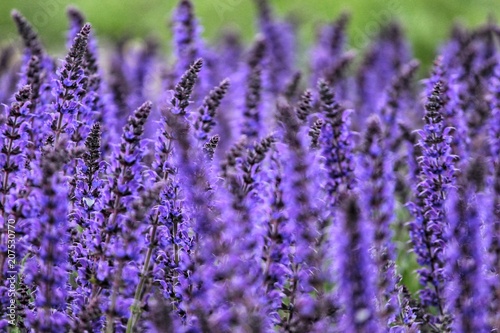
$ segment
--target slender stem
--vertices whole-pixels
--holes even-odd
[[[134,301],[131,307],[132,310],[127,325],[126,333],[132,333],[135,325],[141,313],[139,305],[145,286],[147,280],[147,276],[150,269],[151,259],[155,247],[156,237],[156,231],[157,231],[160,214],[158,209],[154,218],[150,235],[150,242],[146,256],[141,274],[140,281],[136,289],[134,296]],[[166,181],[168,178],[168,173],[164,173],[162,181]],[[178,255],[174,254],[174,258],[178,258]],[[178,259],[175,263],[178,264]],[[175,237],[176,233],[172,235]]]
[[[111,297],[111,303],[110,307],[106,316],[106,333],[114,333],[114,317],[115,319],[114,313],[118,296],[118,291],[121,286],[121,277],[123,269],[123,263],[121,260],[114,275],[114,280],[113,284],[114,286]]]
[[[56,147],[60,136],[62,124],[64,114],[63,116],[63,114],[60,110],[59,113],[58,123],[55,131],[56,133],[54,145]]]
[[[142,270],[141,275],[140,281],[136,289],[134,296],[134,301],[131,307],[132,310],[127,325],[126,333],[132,333],[134,327],[136,323],[139,318],[141,312],[139,306],[139,304],[147,278],[146,278],[150,267],[150,263],[154,248],[154,243],[156,239],[156,233],[159,217],[159,212],[157,212],[153,226],[151,231],[150,244],[146,256],[144,265]]]

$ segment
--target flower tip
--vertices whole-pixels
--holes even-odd
[[[71,17],[80,18],[84,17],[83,16],[81,12],[77,7],[73,5],[69,5],[66,10],[67,14]]]
[[[90,23],[85,23],[81,30],[81,34],[82,33],[88,34],[90,31],[92,27]]]
[[[179,3],[178,7],[184,7],[193,8],[193,3],[189,0],[180,0]]]
[[[16,9],[13,9],[11,12],[11,17],[16,20],[24,19],[24,18],[20,12]]]

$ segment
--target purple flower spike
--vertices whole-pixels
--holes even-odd
[[[181,0],[179,3],[172,19],[173,23],[173,35],[174,49],[177,61],[176,68],[176,74],[180,76],[189,69],[189,66],[200,56],[198,48],[199,48],[199,32],[199,28],[194,14],[193,5],[190,0]]]
[[[266,50],[266,45],[264,40],[259,39],[256,42],[251,51],[250,57],[248,61],[248,71],[245,84],[246,85],[245,90],[243,113],[244,122],[243,123],[242,134],[247,136],[249,142],[257,140],[261,131],[262,119],[261,111],[262,95],[262,64]]]
[[[371,333],[382,332],[381,327],[374,304],[375,298],[374,281],[372,281],[373,269],[370,257],[368,252],[369,246],[368,232],[365,218],[360,207],[358,198],[351,196],[342,201],[339,221],[340,223],[340,233],[337,237],[338,245],[337,257],[338,262],[339,282],[339,292],[344,309],[345,315],[341,318],[340,331],[348,333],[357,333],[362,332]]]
[[[461,186],[450,193],[450,198],[448,203],[449,239],[449,246],[446,252],[447,272],[450,279],[446,287],[446,294],[450,311],[453,315],[452,332],[473,332],[484,333],[492,331],[487,323],[488,303],[488,286],[483,266],[485,256],[482,239],[480,234],[481,224],[480,203],[488,202],[483,193],[476,193],[483,188],[485,168],[481,165],[481,161],[477,160],[470,165],[467,176],[462,179]]]
[[[170,112],[176,115],[186,116],[186,108],[189,107],[191,94],[193,93],[194,86],[198,78],[199,73],[203,65],[203,59],[198,59],[190,66],[188,70],[184,73],[179,82],[174,89],[174,95],[170,102],[172,106]]]
[[[91,28],[90,24],[85,24],[77,35],[62,67],[58,72],[58,78],[55,91],[56,95],[54,118],[51,125],[52,132],[55,136],[55,144],[57,144],[62,134],[75,128],[77,124],[74,123],[74,118],[79,114],[80,102],[83,97],[86,93],[87,83],[87,79],[84,73],[84,57],[87,50],[87,44]]]
[[[294,30],[292,25],[286,22],[278,22],[274,19],[270,5],[268,0],[255,0],[259,16],[259,22],[260,28],[264,37],[264,41],[266,45],[266,54],[263,63],[263,87],[267,90],[276,95],[284,92],[284,88],[289,79],[293,64],[294,46],[293,34],[290,32]]]
[[[332,319],[327,317],[333,310],[328,299],[328,294],[324,289],[324,285],[330,282],[328,275],[323,269],[321,264],[327,256],[323,240],[327,231],[322,229],[318,230],[319,222],[321,215],[317,207],[314,203],[311,184],[307,181],[313,176],[309,166],[306,162],[311,158],[303,138],[299,135],[300,121],[293,112],[293,108],[283,100],[278,100],[278,118],[284,126],[283,140],[288,146],[285,170],[287,177],[283,180],[284,188],[283,201],[287,204],[290,221],[287,222],[294,227],[289,227],[293,232],[293,238],[287,241],[295,242],[295,247],[291,267],[293,274],[289,288],[285,288],[285,292],[290,298],[290,304],[284,308],[288,313],[288,318],[283,324],[287,330],[298,331],[319,332],[323,326],[331,323]],[[314,302],[307,293],[313,289],[318,294]]]
[[[359,161],[360,173],[359,177],[360,197],[363,206],[367,212],[366,216],[373,229],[373,252],[374,261],[378,269],[376,280],[377,290],[377,298],[379,306],[378,313],[386,325],[394,320],[394,315],[399,311],[396,296],[395,248],[392,242],[392,233],[390,226],[394,219],[395,194],[394,189],[395,180],[391,168],[391,155],[387,148],[387,142],[383,141],[384,131],[378,117],[374,116],[367,120],[365,138],[358,161]]]
[[[19,192],[22,187],[22,173],[25,168],[26,162],[26,157],[23,153],[26,149],[28,134],[30,128],[28,120],[30,105],[31,87],[28,85],[22,88],[15,96],[15,102],[13,102],[8,110],[8,117],[7,122],[0,127],[1,138],[0,145],[0,228],[2,231],[0,234],[0,281],[3,281],[3,270],[7,253],[7,220],[13,217],[15,206],[16,192]]]
[[[451,128],[444,128],[442,111],[444,104],[442,98],[442,84],[439,80],[435,85],[432,93],[429,97],[425,106],[426,111],[424,119],[425,123],[423,130],[418,131],[421,138],[418,143],[422,151],[422,155],[419,159],[420,175],[420,182],[417,187],[418,194],[416,202],[408,205],[415,219],[410,225],[410,234],[418,262],[422,268],[418,270],[420,277],[420,282],[423,287],[420,294],[423,305],[436,307],[438,312],[435,324],[446,324],[444,289],[445,278],[443,250],[446,244],[446,224],[444,205],[447,193],[454,182],[456,170],[454,166],[457,157],[451,154],[451,147],[452,137],[450,136]]]
[[[351,16],[346,13],[342,13],[336,21],[323,27],[319,30],[316,44],[312,51],[311,57],[312,61],[311,66],[312,73],[311,80],[312,84],[316,84],[321,78],[328,77],[332,75],[345,53],[346,39],[346,29]],[[333,80],[340,78],[338,77]]]
[[[328,173],[326,187],[331,205],[334,206],[338,203],[339,196],[347,191],[353,190],[354,182],[354,167],[352,153],[352,143],[351,134],[349,130],[349,117],[350,111],[346,110],[335,101],[333,91],[325,81],[320,81],[318,84],[321,104],[320,109],[325,119],[325,123],[321,130],[321,134],[320,139],[326,172]]]
[[[490,308],[492,326],[498,330],[500,329],[500,282],[497,277],[500,270],[500,125],[498,119],[500,119],[500,64],[497,64],[495,71],[491,78],[490,87],[490,102],[492,111],[489,129],[490,153],[491,159],[490,170],[492,170],[492,187],[491,191],[494,198],[489,216],[489,230],[490,237],[488,246],[489,256],[489,269],[493,274],[493,278],[491,284],[491,290],[492,300]]]
[[[67,48],[71,48],[73,41],[77,36],[81,29],[85,23],[85,17],[84,17],[82,12],[75,7],[71,6],[70,5],[67,9],[67,14],[69,21],[68,39]]]
[[[221,82],[219,86],[215,87],[204,100],[202,106],[198,110],[199,114],[194,125],[196,132],[196,138],[201,141],[206,141],[210,132],[215,124],[215,115],[218,108],[222,100],[226,94],[230,84],[229,80],[226,79]]]
[[[32,26],[21,13],[14,9],[11,14],[13,19],[16,24],[18,31],[22,38],[25,46],[28,58],[32,56],[35,56],[39,58],[43,58],[45,52],[42,45],[38,35]]]
[[[410,99],[410,90],[413,79],[419,67],[419,62],[414,60],[403,66],[401,68],[397,73],[384,93],[380,101],[380,106],[379,115],[388,128],[385,131],[386,140],[390,140],[388,147],[393,149],[398,137],[398,124],[402,117],[409,117],[412,103],[414,101]]]
[[[38,286],[35,295],[35,310],[27,312],[28,327],[38,332],[67,332],[69,319],[65,313],[67,293],[68,269],[67,232],[67,187],[60,173],[62,167],[69,155],[59,146],[53,151],[49,151],[44,155],[41,168],[39,201],[42,207],[40,216],[33,219],[31,225],[33,232],[37,233],[40,241],[40,246],[36,256],[28,261],[24,269],[24,273],[28,284]]]

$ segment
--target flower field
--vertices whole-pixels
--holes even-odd
[[[115,44],[98,45],[93,28],[77,8],[68,8],[67,54],[62,60],[49,55],[32,24],[18,10],[11,13],[21,44],[0,49],[0,188],[0,332],[162,332],[255,332],[367,332],[498,332],[500,325],[500,28],[492,19],[476,29],[453,26],[448,40],[438,49],[432,71],[419,80],[419,65],[399,24],[388,21],[364,50],[350,50],[346,32],[350,17],[343,13],[330,23],[318,27],[315,43],[304,55],[299,55],[296,21],[279,18],[266,0],[255,0],[259,32],[248,45],[236,33],[224,32],[214,44],[205,42],[190,0],[179,0],[171,19],[172,49],[166,55],[156,40],[122,40]],[[298,66],[299,59],[307,59],[307,66]]]

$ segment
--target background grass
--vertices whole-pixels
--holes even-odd
[[[401,21],[411,41],[416,57],[422,61],[425,67],[433,61],[436,46],[448,36],[451,25],[456,21],[462,22],[467,26],[475,26],[486,21],[489,15],[499,18],[500,8],[496,0],[345,0],[270,0],[279,15],[292,15],[301,23],[300,40],[303,51],[314,39],[314,28],[318,23],[332,21],[343,11],[348,11],[353,15],[349,30],[351,47],[360,48],[367,43],[383,23],[392,18],[396,18]],[[177,1],[172,0],[0,0],[0,43],[4,44],[17,38],[14,26],[10,18],[10,11],[15,8],[21,11],[34,25],[39,31],[47,47],[54,52],[62,52],[67,24],[65,13],[66,5],[73,4],[82,10],[93,25],[100,39],[115,39],[125,35],[140,37],[151,35],[160,38],[167,49],[169,35],[168,22]],[[239,30],[248,41],[255,32],[254,16],[255,12],[252,0],[193,0],[198,17],[205,28],[204,36],[211,41],[226,27]]]

